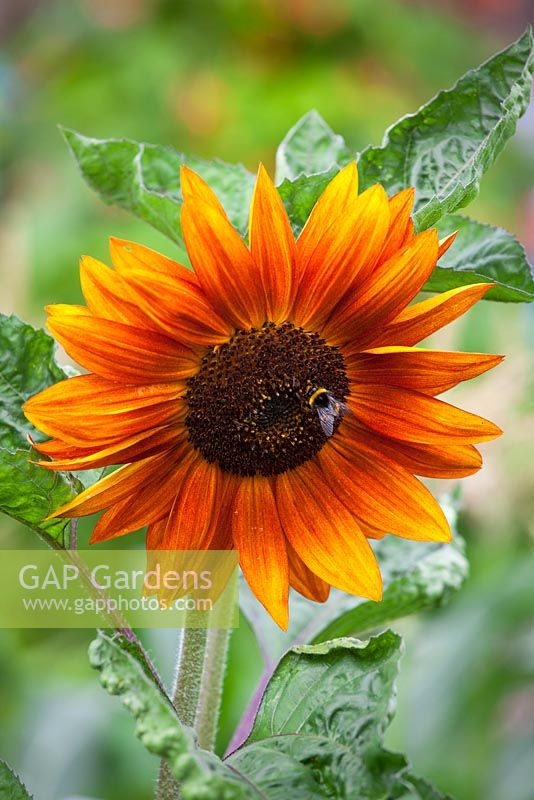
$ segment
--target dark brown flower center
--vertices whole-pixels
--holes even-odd
[[[343,356],[337,348],[328,345],[318,334],[308,332],[288,322],[279,325],[267,322],[262,328],[237,331],[228,343],[210,348],[203,360],[199,372],[189,380],[187,392],[188,412],[186,420],[190,441],[208,462],[217,463],[224,471],[244,476],[259,474],[267,476],[279,474],[302,464],[318,452],[338,425],[342,415],[341,406],[349,391]]]

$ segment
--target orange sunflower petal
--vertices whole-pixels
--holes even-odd
[[[233,533],[235,546],[239,553],[240,562],[243,572],[252,591],[282,629],[286,630],[288,625],[288,614],[289,568],[284,535],[280,523],[270,479],[262,476],[254,476],[242,480],[237,493],[234,510]]]
[[[181,214],[182,231],[189,256],[200,284],[209,302],[221,316],[239,328],[258,327],[266,320],[265,299],[257,268],[247,247],[228,219],[218,201],[206,202],[204,197],[208,188],[198,175],[182,167],[182,186],[185,187],[185,175],[190,188],[184,191],[185,202]]]
[[[120,439],[163,425],[173,420],[177,423],[184,411],[183,384],[168,384],[133,386],[123,386],[95,375],[81,375],[61,381],[29,399],[23,407],[26,416],[32,424],[48,435],[63,440],[68,444],[83,447],[92,447],[98,444],[116,443]]]
[[[185,164],[180,167],[180,186],[184,202],[193,201],[200,201],[214,207],[217,211],[226,216],[226,213],[222,204],[215,192],[199,174]]]
[[[150,482],[140,488],[136,494],[112,505],[101,517],[93,532],[90,543],[100,542],[121,536],[129,532],[134,531],[168,516],[177,496],[177,490],[190,468],[192,455],[183,448],[180,461],[168,471],[162,471],[157,482]]]
[[[170,549],[165,546],[165,533],[167,525],[167,519],[165,517],[161,519],[149,524],[147,528],[146,537],[146,550],[150,551]]]
[[[156,428],[142,432],[114,443],[88,453],[84,453],[68,458],[36,462],[41,466],[50,470],[56,470],[72,471],[90,469],[137,461],[175,446],[181,437],[185,435],[182,428],[168,427]]]
[[[250,247],[253,259],[259,270],[266,300],[266,307],[268,318],[276,323],[284,321],[292,304],[296,289],[295,268],[296,250],[295,241],[287,214],[280,196],[264,167],[260,164],[252,201],[250,219]]]
[[[357,420],[380,434],[411,443],[446,444],[453,442],[468,443],[484,442],[500,436],[502,432],[495,424],[469,412],[464,411],[443,401],[418,392],[400,388],[376,384],[355,385],[351,391],[349,405]]]
[[[392,257],[399,250],[408,245],[413,238],[414,234],[414,228],[411,216],[414,200],[414,188],[408,188],[397,193],[389,199],[390,223],[389,229],[380,256],[379,261],[385,261]]]
[[[290,585],[298,592],[308,599],[317,602],[323,603],[328,599],[330,592],[330,585],[314,574],[306,565],[287,540],[286,545],[289,567],[289,575]]]
[[[171,337],[189,344],[211,345],[220,344],[228,340],[234,331],[233,327],[221,318],[208,303],[199,286],[194,282],[161,273],[150,273],[149,268],[137,267],[129,270],[125,280],[129,290],[139,306],[160,330]]]
[[[163,474],[166,466],[171,460],[166,452],[119,468],[82,492],[71,501],[57,509],[49,518],[62,517],[79,517],[95,513],[131,497],[149,483],[154,485]]]
[[[233,331],[232,326],[215,312],[208,302],[202,291],[195,275],[192,271],[156,252],[135,243],[111,238],[110,247],[113,261],[117,264],[121,279],[129,294],[153,326],[178,340],[202,344],[217,344],[227,340]]]
[[[104,445],[100,444],[93,446],[86,446],[82,447],[66,443],[60,439],[50,439],[44,442],[35,442],[32,437],[28,436],[28,440],[32,447],[41,454],[56,459],[69,459],[85,457],[101,450]]]
[[[373,344],[377,346],[392,345],[403,345],[408,346],[416,344],[462,315],[481,299],[494,284],[488,283],[480,283],[454,289],[419,302],[404,309],[381,329],[377,331],[373,339]]]
[[[320,451],[318,458],[325,477],[331,488],[351,512],[373,528],[389,532],[402,537],[416,540],[449,541],[451,537],[449,526],[440,506],[425,486],[406,470],[386,456],[370,449],[362,442],[337,436]]]
[[[442,257],[448,250],[451,247],[457,236],[458,231],[456,231],[445,237],[439,241],[438,254],[438,259]]]
[[[206,537],[205,541],[211,550],[226,550],[233,549],[233,545],[231,529],[232,524],[231,519],[233,515],[233,502],[238,484],[235,476],[221,472],[219,476],[221,483],[218,499],[218,513],[216,525],[212,528],[213,538]],[[146,540],[146,550],[175,550],[173,531],[168,523],[167,514],[163,518],[148,525]],[[193,546],[198,549],[196,541]],[[175,506],[177,497],[172,505]]]
[[[346,416],[344,422],[342,434],[348,438],[354,438],[357,444],[362,442],[375,451],[378,459],[382,453],[412,473],[420,476],[438,478],[454,479],[468,476],[478,471],[482,465],[482,458],[476,447],[470,444],[438,444],[440,445],[401,442],[371,431],[367,428],[358,425],[353,416]]]
[[[314,206],[300,234],[297,242],[298,260],[300,264],[307,264],[326,228],[338,220],[357,199],[358,195],[358,175],[356,162],[352,161],[342,169],[336,175],[328,184]]]
[[[190,280],[194,281],[194,276],[190,269],[176,261],[150,248],[135,242],[110,236],[109,245],[111,260],[117,271],[122,277],[126,277],[131,269],[143,267],[149,270],[152,274],[156,273],[166,276],[176,277],[186,281],[189,275]]]
[[[347,370],[350,380],[358,384],[363,383],[384,384],[406,388],[433,395],[446,391],[461,382],[477,376],[494,367],[502,361],[503,356],[477,353],[450,352],[416,349],[418,348],[388,346],[361,352],[347,359]]]
[[[364,534],[368,539],[378,540],[384,538],[388,531],[382,531],[375,527],[368,524],[360,517],[358,521],[359,526]]]
[[[152,322],[129,297],[127,285],[121,276],[101,262],[85,255],[81,260],[80,267],[80,279],[82,291],[89,310],[94,316],[144,328],[153,328]]]
[[[376,270],[354,296],[340,303],[325,328],[323,333],[332,344],[348,344],[348,352],[362,349],[366,342],[372,341],[377,328],[393,317],[413,299],[432,272],[436,264],[438,243],[436,230],[429,230],[418,235],[408,247],[387,261],[377,266]]]
[[[182,479],[178,489],[174,503],[168,518],[165,534],[166,549],[179,550],[211,550],[218,531],[219,505],[223,480],[222,472],[218,466],[204,461],[196,451],[192,451],[189,460],[189,469]]]
[[[80,313],[71,313],[67,308],[51,306],[47,326],[73,360],[102,377],[134,384],[145,384],[168,381],[178,381],[194,375],[198,368],[198,357],[188,348],[159,333]]]
[[[298,249],[299,267],[299,288],[292,315],[297,325],[318,328],[328,317],[343,294],[350,292],[367,277],[378,260],[389,226],[389,208],[386,194],[382,186],[376,185],[359,196],[346,210],[343,216],[323,230],[315,248],[304,261]]]
[[[297,469],[278,475],[276,482],[276,500],[282,527],[291,545],[310,570],[324,581],[344,591],[377,600],[381,599],[382,585],[380,573],[373,551],[358,525],[355,518],[333,492],[316,463],[309,461]]]

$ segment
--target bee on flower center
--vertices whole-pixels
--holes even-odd
[[[344,399],[349,392],[343,357],[337,347],[330,346],[317,334],[305,331],[289,322],[280,325],[265,323],[261,328],[237,331],[228,342],[208,351],[198,373],[188,381],[186,422],[190,441],[209,463],[217,463],[224,471],[241,475],[275,475],[297,467],[314,456],[334,433],[346,410]]]
[[[349,407],[343,402],[334,397],[326,388],[319,388],[314,390],[309,398],[309,405],[316,410],[321,427],[325,435],[329,438],[333,435],[336,423],[349,411]]]

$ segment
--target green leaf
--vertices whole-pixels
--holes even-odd
[[[366,644],[346,639],[315,646],[296,648],[285,656],[268,687],[252,732],[245,746],[224,761],[198,748],[193,731],[180,723],[168,698],[149,673],[141,655],[124,642],[124,637],[100,633],[90,648],[90,664],[100,672],[102,685],[110,693],[119,696],[136,721],[136,733],[149,751],[166,761],[172,774],[179,783],[181,800],[288,800],[320,800],[326,798],[358,797],[362,800],[382,800],[386,798],[419,798],[423,800],[443,800],[443,796],[409,773],[404,757],[389,753],[382,748],[382,738],[393,712],[393,692],[400,646],[400,638],[389,631]]]
[[[15,451],[0,448],[0,511],[22,523],[36,532],[50,547],[65,547],[65,534],[70,522],[64,519],[45,520],[51,512],[74,498],[83,488],[77,479],[68,473],[62,473],[48,470],[30,463],[30,459],[39,454],[29,448]]]
[[[480,282],[493,282],[498,284],[487,293],[486,299],[514,302],[531,302],[534,298],[534,281],[532,271],[524,248],[514,236],[501,228],[496,228],[459,215],[449,215],[439,222],[440,235],[445,235],[458,230],[458,234],[452,246],[443,257],[423,289],[430,291],[444,291],[464,285]]]
[[[0,760],[0,798],[3,800],[32,800],[32,795],[30,795],[18,777],[4,761]]]
[[[117,205],[143,219],[179,245],[183,244],[180,223],[182,200],[180,188],[180,166],[186,164],[201,175],[216,193],[233,223],[242,234],[247,230],[250,203],[255,177],[241,165],[231,165],[218,160],[208,161],[181,153],[169,147],[146,144],[124,139],[93,139],[69,129],[62,129],[65,138],[85,180],[106,203]]]
[[[400,636],[388,631],[365,642],[346,638],[315,645],[294,646],[282,659],[267,687],[248,739],[247,744],[276,735],[305,732],[317,734],[330,730],[335,740],[362,751],[379,742],[391,720],[392,712],[390,704],[401,648]],[[361,727],[357,721],[360,716],[368,717],[367,725]],[[346,698],[345,713],[340,714],[340,698]]]
[[[334,133],[317,111],[313,110],[302,117],[289,131],[278,148],[276,156],[276,182],[279,183],[286,179],[293,180],[303,175],[308,176],[329,170],[333,167],[342,167],[355,157],[349,149],[340,135]]]
[[[168,762],[171,771],[180,784],[180,797],[184,800],[237,800],[257,797],[256,793],[251,793],[246,783],[242,783],[236,773],[227,767],[215,756],[198,748],[193,730],[181,724],[170,702],[146,671],[146,667],[122,640],[120,636],[110,637],[100,631],[97,638],[91,643],[89,654],[91,665],[100,672],[100,679],[103,686],[110,694],[119,696],[136,721],[136,734],[150,752]]]
[[[284,656],[267,687],[251,732],[244,746],[230,756],[227,762],[256,783],[268,798],[289,796],[298,800],[310,797],[355,798],[362,800],[377,800],[409,797],[430,800],[443,799],[443,795],[411,774],[403,757],[384,750],[382,740],[394,712],[394,689],[401,649],[401,639],[390,630],[365,643],[350,639],[342,639],[313,646],[296,647]],[[307,779],[306,786],[300,781],[303,768]],[[293,775],[300,777],[291,783]],[[288,796],[288,782],[292,790]]]
[[[42,442],[43,438],[26,419],[22,410],[22,404],[30,397],[52,384],[64,379],[66,375],[54,359],[55,343],[44,331],[36,330],[16,317],[0,314],[0,444],[7,449],[14,450],[21,447],[27,447],[27,435],[30,434]]]
[[[382,600],[378,603],[360,598],[332,589],[329,599],[323,604],[315,604],[292,592],[289,630],[282,632],[261,606],[245,584],[241,587],[240,594],[242,610],[254,631],[267,668],[274,666],[282,653],[294,644],[320,642],[339,636],[363,636],[385,627],[398,619],[425,609],[444,605],[462,585],[468,573],[468,563],[465,557],[463,540],[456,534],[451,544],[410,541],[391,536],[372,543],[380,565],[384,587]],[[451,525],[454,530],[456,513],[453,507],[444,503]]]
[[[520,39],[476,69],[465,74],[452,89],[440,93],[416,113],[405,117],[393,125],[387,132],[382,146],[365,149],[359,158],[359,171],[362,189],[380,181],[390,194],[408,186],[416,186],[416,207],[415,222],[419,231],[436,224],[443,215],[464,207],[477,196],[482,176],[495,160],[509,138],[514,134],[517,122],[527,108],[530,98],[534,57],[532,32],[530,27]]]

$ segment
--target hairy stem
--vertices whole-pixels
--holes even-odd
[[[184,724],[194,728],[197,734],[199,746],[204,749],[214,749],[221,703],[228,645],[231,629],[225,628],[198,629],[186,628],[181,631],[172,701],[180,721]],[[167,762],[161,761],[156,800],[179,800],[180,796],[179,786],[170,772]]]
[[[178,717],[183,724],[194,727],[197,710],[199,703],[203,670],[207,646],[208,631],[204,629],[184,628],[180,633],[175,679],[172,696],[172,702]],[[160,767],[157,792],[156,796],[157,800],[179,800],[180,796],[179,786],[172,774],[166,761],[162,761]]]
[[[227,628],[213,628],[208,631],[206,650],[200,695],[195,721],[195,728],[197,733],[200,748],[214,750],[221,705],[228,648],[231,629]]]
[[[176,675],[172,698],[173,705],[181,722],[191,727],[195,727],[195,720],[200,698],[203,671],[208,639],[208,631],[204,629],[186,628],[181,633]]]

